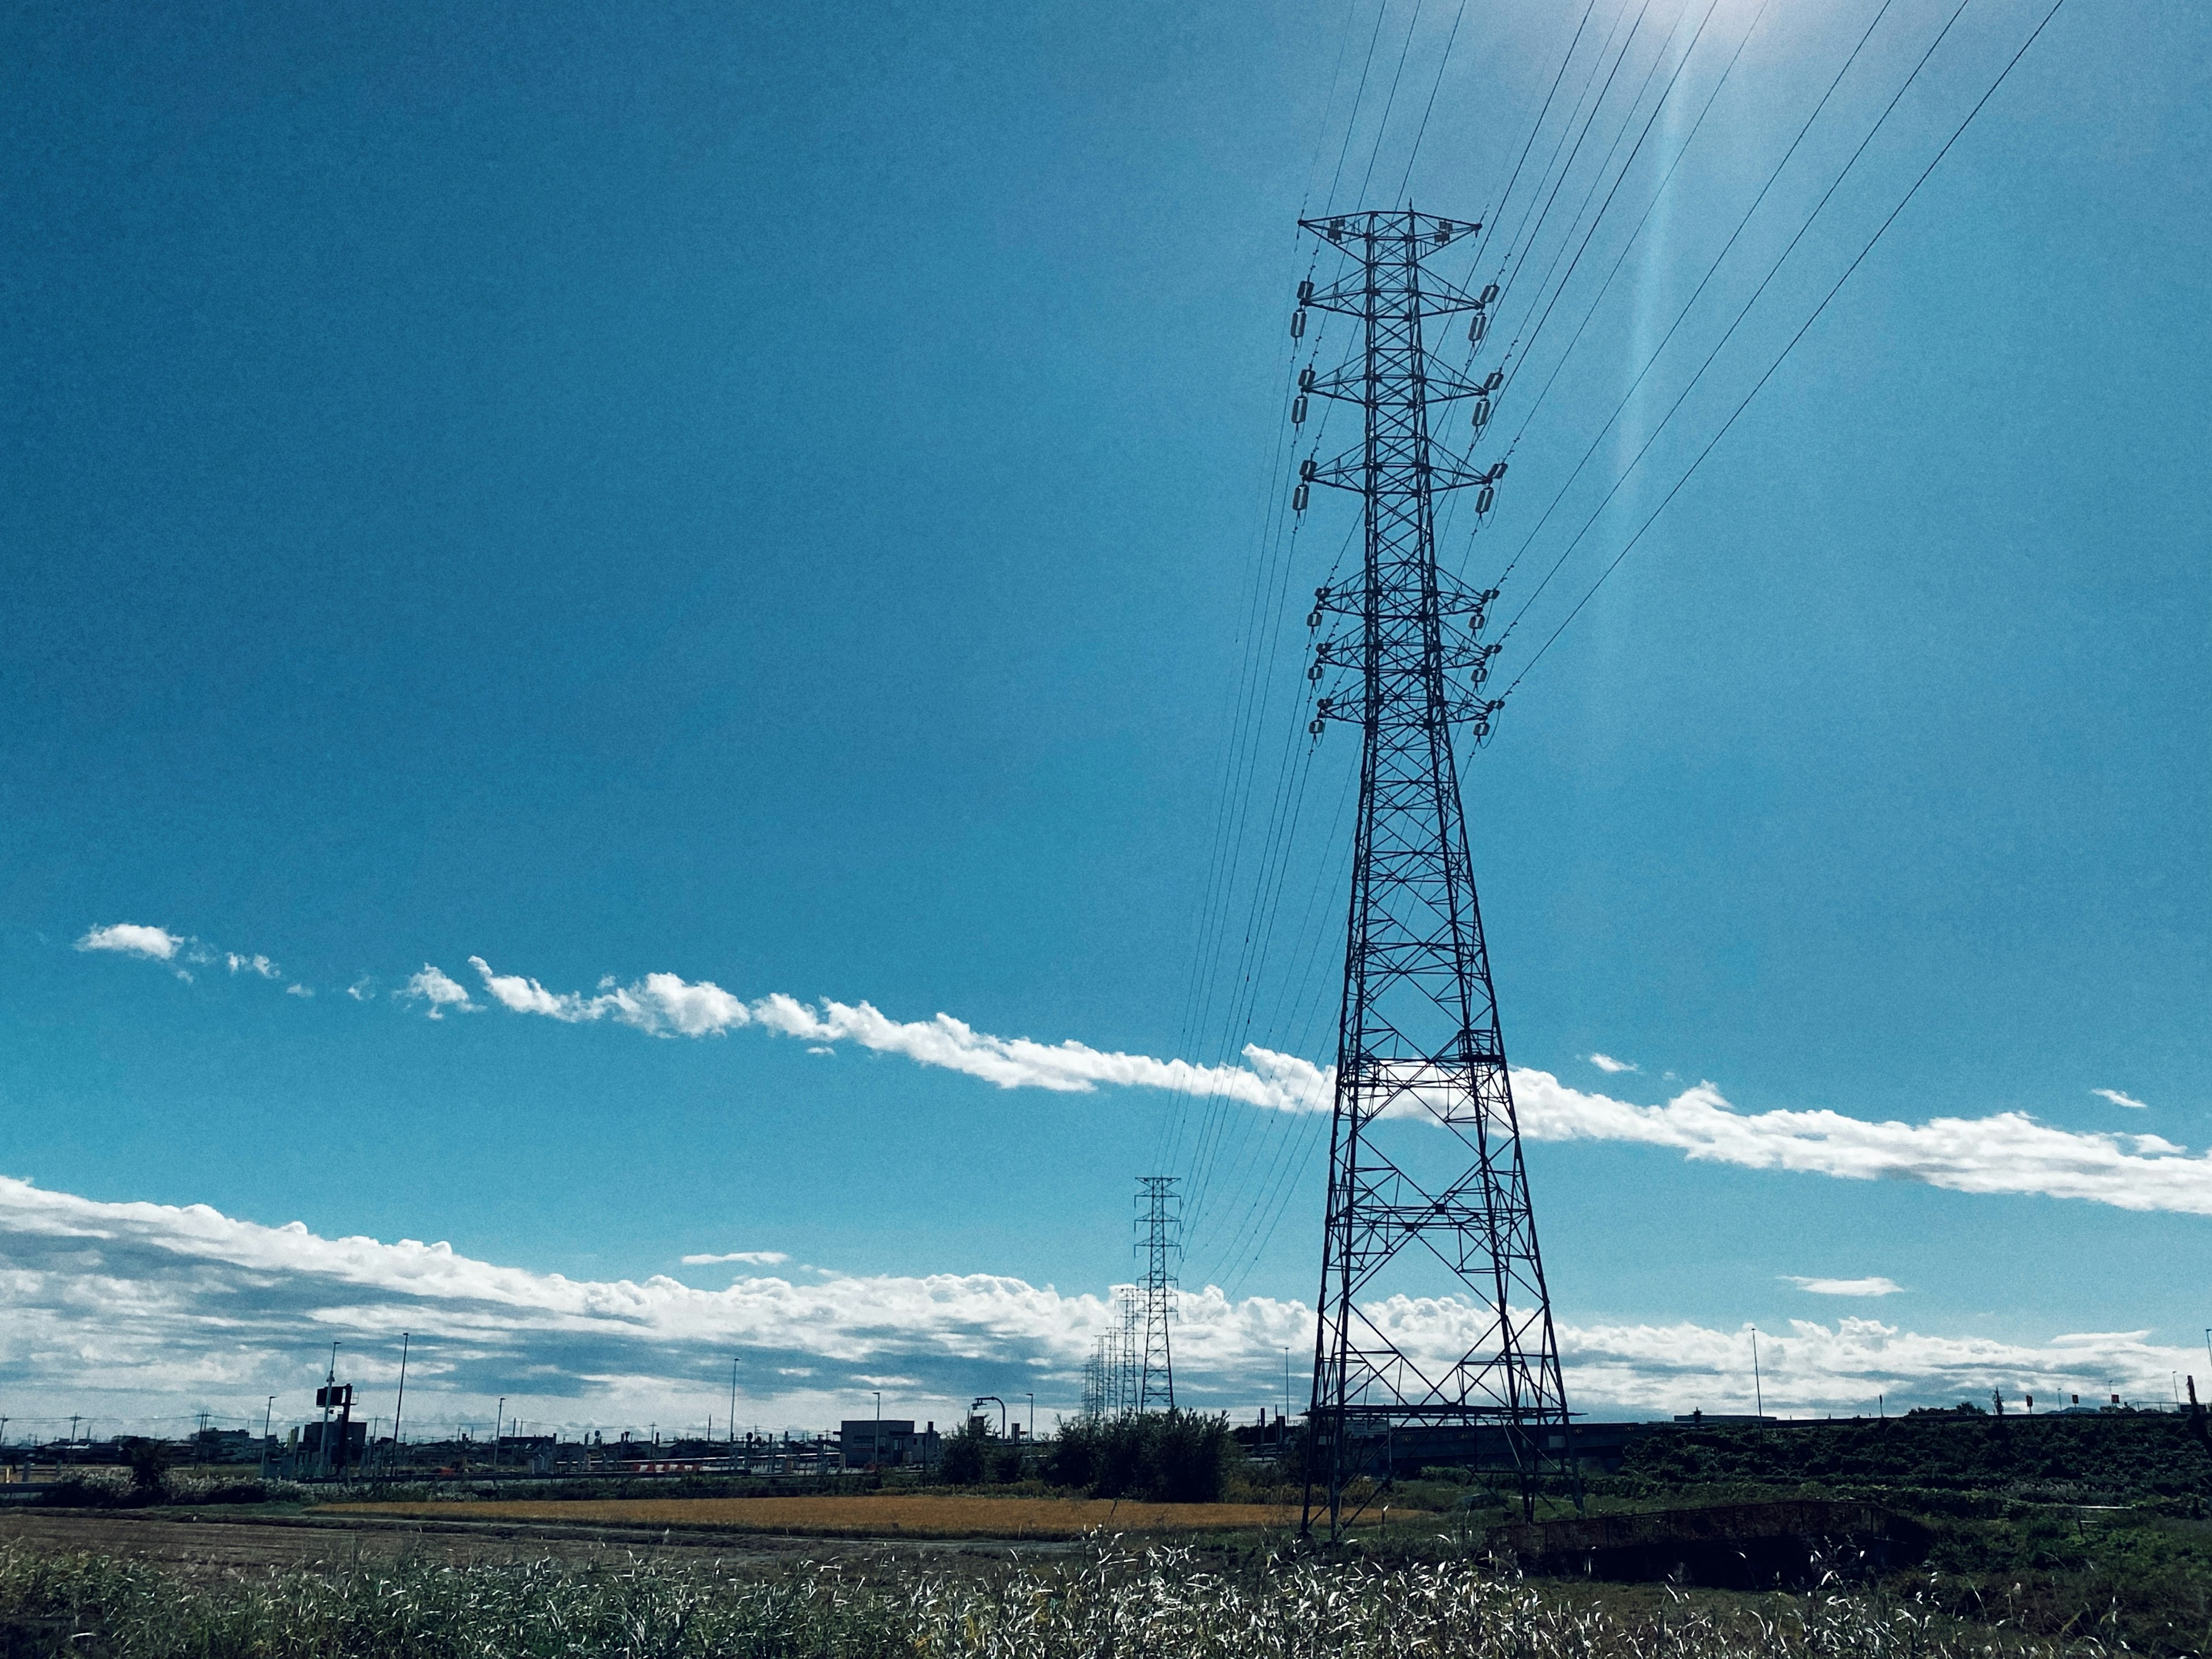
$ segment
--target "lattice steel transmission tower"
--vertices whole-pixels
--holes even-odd
[[[1121,1286],[1117,1292],[1121,1326],[1115,1356],[1113,1410],[1118,1414],[1138,1410],[1142,1310],[1138,1285]]]
[[[1145,1267],[1141,1289],[1142,1347],[1137,1367],[1135,1410],[1173,1409],[1174,1401],[1170,1327],[1175,1313],[1176,1281],[1171,1258],[1180,1246],[1180,1219],[1175,1176],[1155,1176],[1139,1177],[1134,1250]]]
[[[1479,432],[1500,377],[1476,382],[1436,361],[1425,332],[1437,319],[1469,313],[1468,339],[1481,339],[1496,289],[1469,295],[1424,263],[1480,227],[1403,208],[1300,222],[1349,258],[1336,281],[1302,283],[1293,336],[1304,337],[1305,307],[1356,319],[1358,351],[1339,368],[1304,369],[1292,419],[1303,423],[1309,394],[1360,410],[1360,441],[1333,459],[1304,461],[1294,505],[1303,511],[1312,483],[1358,494],[1364,507],[1364,559],[1358,577],[1317,590],[1313,626],[1340,619],[1319,638],[1311,678],[1334,681],[1316,704],[1315,736],[1334,720],[1361,729],[1360,798],[1351,892],[1308,1452],[1305,1526],[1325,1517],[1333,1537],[1364,1506],[1353,1481],[1389,1475],[1395,1434],[1511,1462],[1531,1512],[1534,1478],[1546,1464],[1571,1477],[1570,1423],[1473,875],[1452,734],[1463,723],[1480,743],[1499,704],[1482,696],[1494,647],[1480,641],[1492,592],[1476,592],[1437,570],[1435,503],[1443,491],[1475,489],[1477,517],[1487,513],[1503,465],[1476,471],[1456,458],[1431,427],[1442,405],[1468,404]],[[1444,1349],[1411,1351],[1386,1324],[1378,1303],[1395,1291],[1465,1297],[1474,1315]]]

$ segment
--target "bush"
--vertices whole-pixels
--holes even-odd
[[[1231,1436],[1227,1418],[1173,1409],[1163,1413],[1136,1414],[1062,1425],[1047,1458],[1048,1473],[1055,1484],[1085,1489],[1096,1497],[1175,1503],[1220,1502],[1229,1477],[1231,1461],[1242,1454]]]
[[[941,1470],[947,1483],[960,1486],[981,1484],[988,1473],[988,1442],[979,1420],[972,1419],[964,1426],[943,1443]]]

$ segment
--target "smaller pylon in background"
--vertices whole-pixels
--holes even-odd
[[[1180,1215],[1174,1176],[1139,1177],[1134,1250],[1144,1269],[1141,1287],[1142,1326],[1141,1346],[1136,1367],[1134,1409],[1141,1412],[1174,1409],[1170,1327],[1174,1317],[1176,1282],[1171,1260],[1180,1246]]]
[[[1121,1286],[1116,1291],[1121,1315],[1121,1326],[1115,1353],[1114,1409],[1118,1414],[1139,1409],[1139,1339],[1142,1313],[1136,1286]]]
[[[1082,1402],[1082,1415],[1085,1421],[1095,1422],[1105,1413],[1107,1360],[1106,1356],[1106,1338],[1095,1339],[1092,1354],[1085,1363]]]

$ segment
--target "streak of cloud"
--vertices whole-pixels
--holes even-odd
[[[1740,1112],[1710,1083],[1699,1083],[1659,1105],[1641,1105],[1563,1085],[1553,1073],[1525,1066],[1511,1073],[1521,1132],[1533,1140],[1626,1142],[1672,1149],[1693,1160],[1856,1180],[1907,1180],[1965,1193],[2037,1194],[2097,1202],[2124,1209],[2212,1215],[2212,1158],[2158,1137],[2055,1128],[2017,1110],[1975,1118],[1939,1116],[1920,1123],[1862,1120],[1828,1109]],[[661,973],[587,997],[548,991],[535,980],[495,974],[480,957],[471,958],[493,998],[508,1009],[577,1023],[608,1018],[659,1035],[711,1036],[752,1024],[821,1047],[844,1042],[976,1077],[1001,1087],[1088,1093],[1102,1085],[1169,1090],[1295,1114],[1330,1109],[1335,1072],[1255,1044],[1244,1048],[1242,1066],[1213,1066],[982,1033],[948,1013],[915,1023],[894,1020],[867,1002],[805,1004],[781,993],[748,1002],[716,986]],[[1419,1099],[1410,1093],[1389,1109],[1392,1116],[1424,1116]]]
[[[1855,1279],[1825,1278],[1784,1275],[1785,1280],[1812,1294],[1862,1297],[1887,1296],[1902,1292],[1904,1287],[1887,1277],[1874,1276]]]

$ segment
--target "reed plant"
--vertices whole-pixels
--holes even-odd
[[[1042,1567],[1013,1564],[981,1574],[934,1571],[873,1583],[833,1567],[811,1564],[762,1578],[731,1570],[649,1564],[451,1565],[421,1559],[329,1571],[291,1570],[208,1582],[141,1563],[0,1548],[0,1650],[147,1659],[1968,1659],[1968,1656],[2104,1654],[2097,1639],[2039,1644],[2000,1629],[1960,1626],[1914,1602],[1828,1587],[1810,1595],[1749,1601],[1668,1596],[1622,1608],[1583,1589],[1570,1595],[1461,1561],[1390,1565],[1274,1554],[1222,1571],[1187,1549],[1126,1550],[1102,1540],[1079,1557]]]

